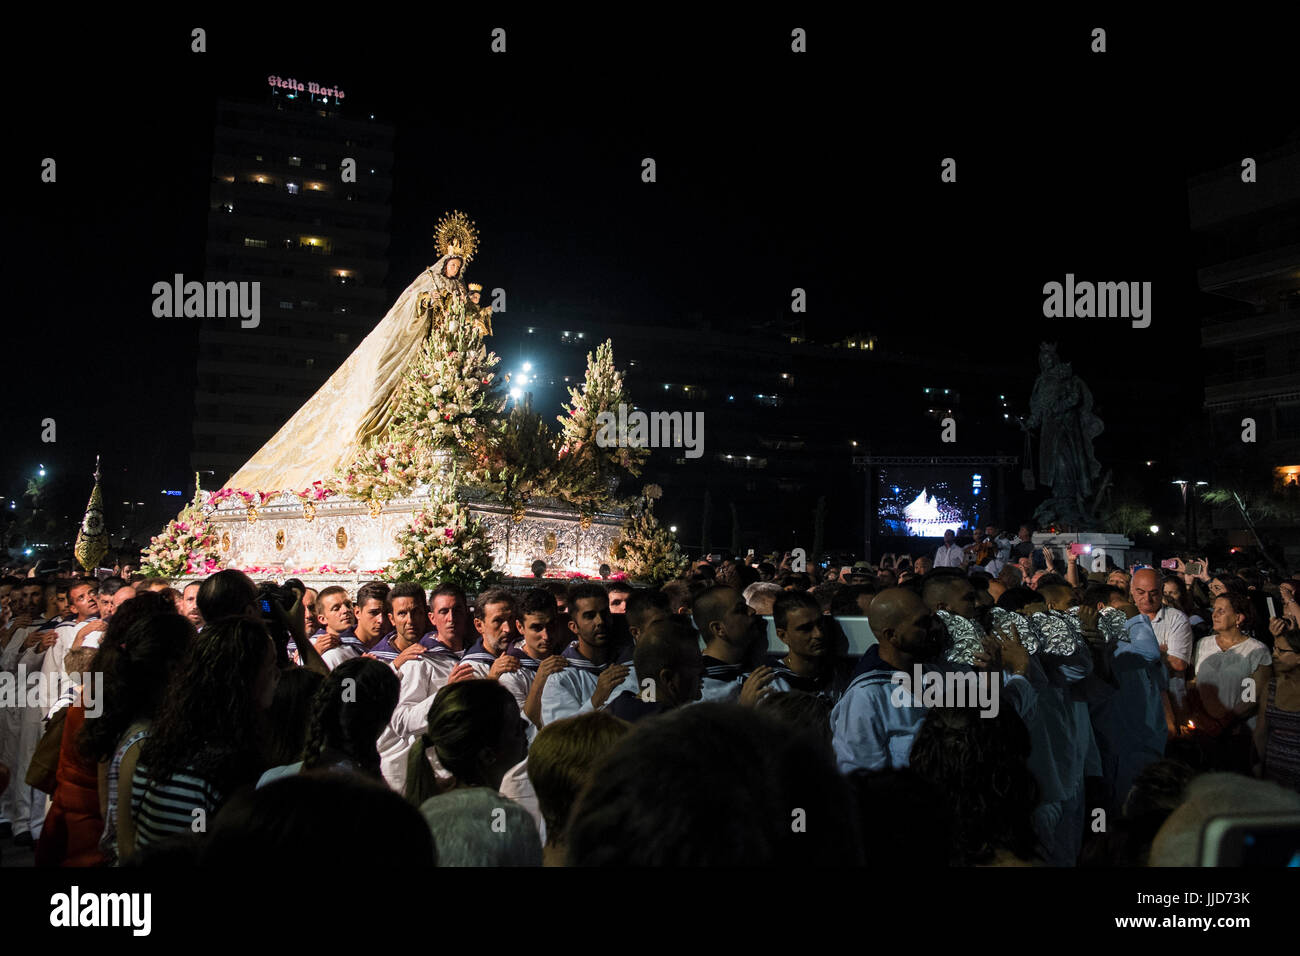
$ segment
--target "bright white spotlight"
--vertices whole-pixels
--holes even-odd
[[[531,362],[524,362],[522,367],[524,372],[530,372],[532,367]]]
[[[521,398],[523,394],[522,390],[519,388],[512,388],[509,393],[512,398],[517,400]]]

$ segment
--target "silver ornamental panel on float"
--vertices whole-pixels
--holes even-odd
[[[409,526],[415,513],[429,503],[427,493],[389,500],[375,513],[368,502],[338,496],[306,504],[292,494],[282,494],[254,507],[237,497],[224,499],[210,517],[216,527],[221,566],[245,570],[255,577],[297,577],[309,584],[314,580],[344,582],[353,577],[362,580],[375,578],[397,555],[397,535]],[[527,509],[518,521],[504,504],[470,499],[463,503],[475,517],[487,524],[493,545],[493,567],[508,576],[528,577],[533,561],[543,560],[550,571],[596,575],[601,564],[610,562],[609,549],[619,536],[622,520],[618,515],[597,514],[585,520],[578,512],[558,504],[550,508],[540,503]]]

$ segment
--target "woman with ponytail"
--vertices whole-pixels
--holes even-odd
[[[439,691],[430,706],[426,731],[410,750],[405,797],[418,807],[431,797],[459,787],[488,787],[498,792],[505,773],[523,760],[527,752],[526,723],[511,693],[494,680],[476,679],[447,685]],[[440,780],[429,758],[432,753],[448,778]]]

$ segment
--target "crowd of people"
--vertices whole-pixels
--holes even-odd
[[[605,580],[538,580],[470,595],[454,584],[366,583],[356,589],[261,582],[233,569],[180,583],[129,575],[49,580],[13,572],[0,588],[0,830],[46,866],[176,866],[271,862],[472,865],[825,865],[907,861],[908,865],[1195,865],[1204,821],[1214,812],[1300,812],[1300,581],[1252,568],[1211,571],[1206,561],[1088,570],[1078,556],[1033,547],[1027,526],[1014,539],[989,528],[965,546],[949,537],[935,554],[794,571],[786,559],[703,561],[658,589]],[[950,691],[967,679],[988,681],[996,700],[954,699]]]

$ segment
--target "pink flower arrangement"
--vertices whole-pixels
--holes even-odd
[[[293,492],[295,496],[304,501],[323,501],[337,493],[334,489],[326,488],[322,481],[314,481],[310,487],[301,491],[297,491]]]

